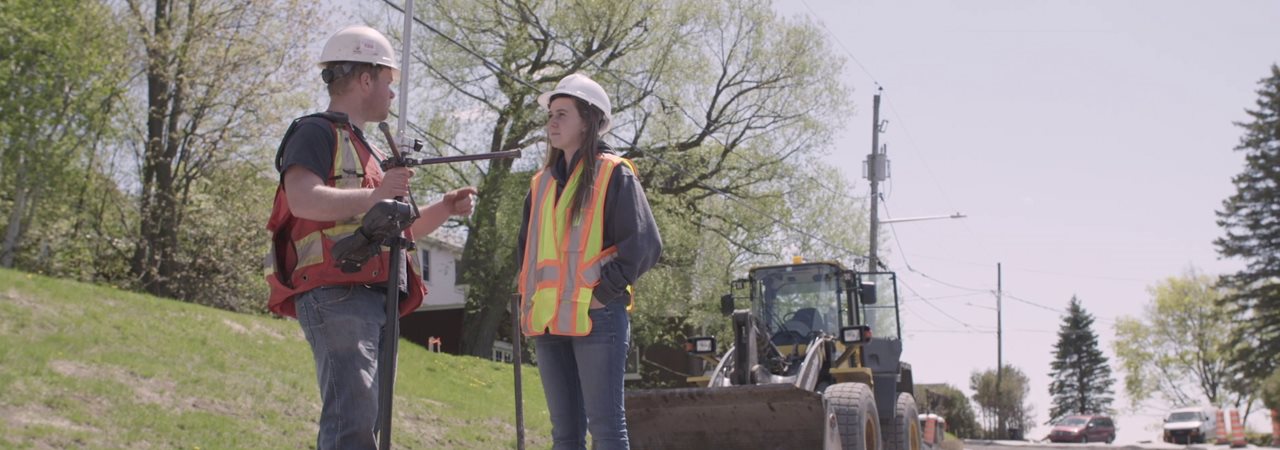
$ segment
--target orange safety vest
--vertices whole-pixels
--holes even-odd
[[[359,227],[363,214],[340,221],[321,222],[296,217],[291,212],[284,189],[283,173],[276,192],[272,213],[267,228],[272,236],[271,249],[264,261],[264,273],[270,287],[269,310],[283,316],[296,317],[295,297],[317,287],[337,285],[385,285],[389,274],[389,249],[384,248],[382,253],[368,262],[357,273],[343,273],[331,253],[332,244],[350,235]],[[326,182],[327,186],[348,189],[377,187],[381,184],[383,173],[379,162],[384,158],[358,135],[344,116],[328,114],[319,114],[306,117],[322,117],[330,122],[335,138],[332,174]],[[408,296],[399,303],[401,317],[416,310],[427,293],[417,273],[413,256],[406,253]],[[294,121],[281,144],[277,159],[277,169],[280,169],[282,151],[290,137],[303,117]],[[412,241],[413,237],[409,230],[405,230],[406,238]]]
[[[597,176],[581,212],[575,215],[572,224],[568,223],[570,201],[579,186],[584,161],[576,165],[561,194],[556,196],[556,179],[547,169],[540,170],[531,180],[531,204],[523,262],[518,282],[521,299],[521,329],[526,336],[547,334],[583,337],[591,332],[592,324],[588,315],[594,287],[600,282],[602,266],[616,257],[617,247],[603,248],[604,208],[607,189],[614,170],[618,164],[626,164],[634,170],[631,162],[616,155],[601,153],[595,162]]]

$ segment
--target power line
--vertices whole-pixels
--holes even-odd
[[[906,334],[916,333],[937,334],[994,334],[994,331],[957,330],[934,329],[927,329],[923,330],[911,330],[905,333]]]
[[[1134,278],[1087,274],[1072,273],[1034,268],[1028,268],[1016,265],[1008,269],[1013,271],[1034,273],[1057,276],[1068,278],[1079,278],[1094,279],[1114,281],[1123,281],[1141,283],[1147,283],[1150,281]],[[980,267],[989,267],[990,263],[987,263],[928,255],[913,252],[912,257],[944,262],[960,265],[964,265]]]
[[[1069,310],[1055,308],[1039,303],[1035,302],[1013,295],[1006,291],[1005,290],[1004,296],[1014,299],[1014,300],[1028,305],[1059,314],[1069,314]],[[1092,314],[1093,318],[1099,321],[1114,323],[1116,319]]]
[[[926,172],[930,181],[952,210],[956,210],[955,204],[947,193],[938,182],[938,178],[922,156],[918,146],[908,129],[902,116],[896,109],[894,102],[888,101],[890,111],[901,126],[915,157],[920,161]],[[806,0],[802,0],[803,5],[831,39],[835,41],[839,46],[871,80],[876,87],[882,90],[884,85],[879,80],[843,42],[839,37],[827,27],[823,21],[816,19],[822,17],[810,6]],[[962,226],[981,243],[984,241],[966,222]],[[984,245],[979,246],[984,249],[988,247]]]
[[[856,258],[865,259],[865,256],[791,225],[722,190],[701,182],[695,182],[697,186],[715,193],[740,204],[755,213],[767,218],[776,225],[794,231]],[[475,58],[491,71],[501,74],[509,79],[532,89],[539,90],[537,86],[515,75],[484,57],[476,51],[452,38],[419,18],[413,16],[412,20]],[[969,333],[991,333],[994,331],[985,331],[957,318],[934,304],[930,298],[921,295],[904,280],[901,281],[903,286],[927,305],[951,320],[967,328]],[[976,293],[989,293],[990,290],[965,287],[937,279],[915,269],[907,262],[906,257],[893,225],[889,224],[894,233],[894,237],[908,270],[923,277],[947,286]],[[624,77],[616,76],[617,72],[603,67],[589,59],[584,59],[585,62],[606,73],[614,74],[616,78],[662,101],[662,97],[639,86]],[[691,175],[681,167],[653,154],[646,155],[684,175]],[[1062,313],[1063,311],[1010,295],[1015,300],[1056,313]],[[565,47],[577,56],[582,56],[573,47],[561,41],[558,37],[551,35],[550,39],[557,44]],[[430,137],[443,143],[461,153],[465,153],[450,141],[428,133]],[[835,39],[869,76],[872,75],[837,38]],[[383,1],[403,14],[403,9],[387,0]],[[856,200],[844,193],[834,192],[851,200]],[[614,137],[626,142],[623,138],[615,133],[610,132]],[[891,109],[901,122],[901,117],[891,105]],[[924,318],[913,311],[909,312],[927,322]],[[818,185],[833,192],[819,181]],[[426,130],[415,125],[415,129]],[[861,263],[856,260],[854,264]],[[928,332],[921,330],[915,332]],[[888,209],[886,201],[886,213]]]
[[[823,29],[845,52],[872,81],[878,88],[883,86],[864,64],[858,59],[838,37],[828,29],[823,21],[818,20],[817,22]],[[806,9],[815,17],[820,17],[813,9],[806,0],[801,0]]]
[[[933,303],[930,299],[921,295],[903,279],[899,279],[901,285],[908,290],[927,305],[953,321],[969,329],[978,329],[978,328],[966,322],[959,319],[935,305]]]
[[[695,185],[716,193],[747,208],[753,212],[767,218],[776,225],[786,228],[834,248],[858,259],[866,259],[867,257],[844,247],[826,240],[798,227],[793,226],[742,200],[719,189],[701,182],[695,182]],[[513,81],[535,90],[540,90],[537,86],[516,76],[472,49],[445,34],[429,24],[415,16],[413,20],[450,43],[476,58],[490,70],[501,74]],[[603,72],[613,74],[618,79],[641,91],[647,91],[624,77],[617,77],[616,71],[604,68],[588,58],[583,58],[584,62],[592,65]],[[685,169],[654,154],[646,155],[682,174],[692,177]],[[564,47],[578,57],[582,56],[578,51],[548,31],[548,37],[551,41]],[[383,1],[403,14],[405,10],[388,0]],[[625,142],[626,140],[610,130],[609,134]],[[664,100],[655,93],[649,93],[660,100]],[[856,259],[854,265],[861,264]]]
[[[909,314],[919,319],[927,325],[933,327],[937,328],[941,328],[940,326],[924,317],[924,316],[914,311],[907,302],[900,302],[902,308]]]
[[[1021,329],[1011,329],[1009,330],[1004,330],[1007,332],[1034,332],[1034,334],[1055,335],[1057,334],[1057,331],[1049,330],[1043,330]]]
[[[1047,271],[1043,270],[1026,268],[1016,268],[1013,270],[1019,270],[1027,272],[1066,277],[1077,278],[1089,278],[1102,280],[1119,281],[1125,281],[1142,283],[1147,284],[1150,281],[1133,278],[1095,275],[1072,274],[1061,272]]]
[[[1035,307],[1048,311],[1060,314],[1064,313],[1065,311],[1060,309],[1051,307],[1027,300],[1017,296],[1005,292],[1004,295],[1019,302]]]
[[[897,233],[893,223],[888,223],[895,242],[902,256],[903,263],[910,272],[916,273],[927,279],[931,280],[940,284],[957,289],[974,292],[985,293],[993,293],[994,291],[990,289],[983,289],[966,287],[944,281],[933,277],[912,267],[906,257],[906,253],[901,244]],[[880,204],[885,208],[886,214],[891,215],[886,199],[882,196]]]
[[[665,104],[671,104],[678,105],[680,102],[673,102],[650,90],[640,86],[625,77],[619,75],[618,70],[602,67],[592,59],[583,59],[586,63],[591,65],[601,72],[610,74],[620,81],[641,92],[647,92],[654,97]],[[810,175],[801,175],[820,188],[836,195],[843,197],[847,200],[854,202],[860,201],[844,192],[837,191]],[[565,43],[549,30],[544,30],[551,41],[567,49],[577,57],[583,56],[577,49]],[[857,254],[846,249],[841,249],[859,258],[866,259],[866,255]],[[660,162],[674,166],[670,163],[658,158]],[[613,135],[621,140],[625,141],[622,137],[610,132]],[[730,153],[730,155],[742,158],[739,154]],[[679,171],[688,175],[688,172],[681,169]],[[826,241],[818,239],[821,243]],[[688,116],[687,112],[683,113]]]
[[[990,294],[986,292],[973,292],[971,293],[965,293],[949,295],[938,296],[930,297],[930,300],[939,300],[961,298],[979,296],[985,296]]]
[[[970,302],[965,302],[964,305],[967,306],[980,309],[984,309],[992,311],[998,311],[998,308],[994,307],[985,306],[979,305],[974,304]]]
[[[913,155],[922,163],[932,183],[942,196],[944,200],[954,208],[954,203],[946,192],[937,181],[938,177],[933,172],[931,168],[921,155],[917,144],[906,126],[905,121],[897,110],[894,103],[890,102],[889,109],[897,120],[913,151]],[[904,264],[909,271],[948,287],[979,293],[994,293],[989,289],[980,289],[962,286],[935,278],[912,267],[901,244],[894,226],[890,223],[890,228]],[[872,81],[878,88],[883,89],[883,85],[871,72],[825,24],[819,19],[818,23]],[[946,316],[968,328],[973,327],[938,308],[908,285],[904,279],[903,286],[929,305]],[[1058,313],[1062,311],[1010,295],[1010,297],[1027,304]],[[819,16],[806,1],[802,0],[802,3],[812,16]],[[966,224],[962,224],[968,232],[980,241],[983,239]],[[885,205],[886,213],[890,213],[885,199],[882,195],[879,200]],[[990,264],[977,264],[988,268]]]

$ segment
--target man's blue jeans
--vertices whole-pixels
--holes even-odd
[[[629,340],[630,322],[625,302],[613,302],[602,308],[589,310],[593,326],[590,335],[579,337],[557,336],[546,334],[534,338],[538,363],[552,424],[553,450],[581,450],[586,448],[585,434],[590,431],[594,449],[629,449],[625,417],[623,380]]]
[[[317,288],[302,294],[295,300],[298,319],[313,353],[323,406],[321,413],[317,443],[317,450],[342,449],[376,450],[374,431],[377,414],[377,357],[382,327],[385,322],[384,306],[385,294],[362,286],[334,286]]]

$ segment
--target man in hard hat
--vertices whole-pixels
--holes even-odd
[[[335,243],[357,231],[362,215],[378,202],[409,194],[412,170],[404,167],[383,171],[379,164],[387,155],[375,149],[364,134],[366,124],[386,120],[394,94],[390,87],[400,72],[389,39],[367,26],[348,26],[327,40],[320,58],[321,77],[331,98],[327,111],[295,119],[283,139],[275,161],[281,176],[268,226],[273,236],[272,254],[266,259],[267,278],[271,291],[268,308],[278,314],[297,318],[312,349],[323,403],[317,445],[318,449],[375,449],[374,429],[377,415],[377,361],[381,327],[392,319],[384,316],[385,289],[390,270],[400,270],[400,316],[416,310],[426,293],[412,258],[406,255],[407,266],[390,269],[389,252],[385,249],[351,273],[342,271],[331,250]],[[452,216],[471,214],[473,187],[448,192],[440,201],[420,209],[421,216],[406,232],[406,239],[430,233]]]

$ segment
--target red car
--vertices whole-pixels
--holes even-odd
[[[1056,423],[1049,435],[1049,440],[1053,442],[1076,442],[1080,443],[1099,442],[1112,443],[1115,439],[1116,431],[1113,420],[1107,416],[1097,415],[1078,415],[1065,417]]]

